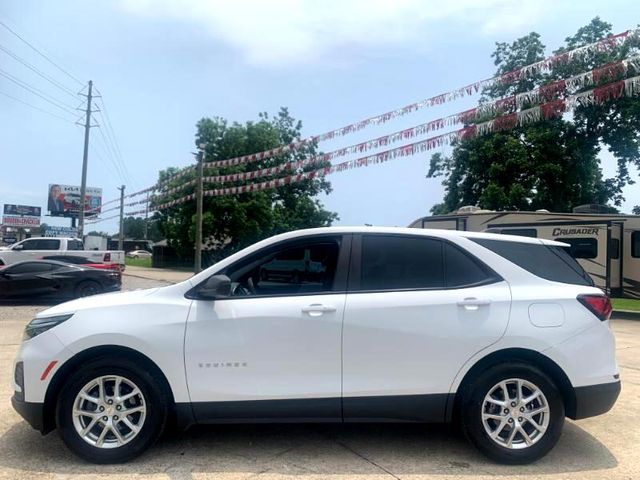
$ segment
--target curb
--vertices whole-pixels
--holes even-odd
[[[622,310],[613,310],[611,317],[614,319],[637,320],[640,320],[640,311]]]
[[[154,281],[158,281],[173,285],[177,283],[178,282],[171,281],[166,279],[158,278],[151,278],[139,275],[128,273],[123,272],[123,275],[136,278]]]

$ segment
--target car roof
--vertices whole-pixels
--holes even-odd
[[[486,239],[524,243],[540,245],[541,244],[559,246],[566,246],[566,244],[551,240],[513,235],[479,232],[435,229],[425,229],[402,227],[355,226],[340,226],[336,227],[326,227],[298,230],[282,234],[270,239],[281,240],[309,235],[357,233],[398,234],[417,236],[437,237],[447,239],[465,238],[474,239]]]

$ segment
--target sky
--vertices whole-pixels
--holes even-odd
[[[117,199],[120,184],[130,193],[153,185],[161,168],[186,166],[193,162],[195,124],[200,118],[217,116],[240,122],[257,119],[259,111],[274,114],[284,105],[295,118],[302,120],[304,136],[318,134],[493,76],[494,68],[490,56],[497,41],[509,42],[532,31],[540,33],[549,53],[596,15],[613,24],[614,33],[635,27],[640,15],[640,2],[629,0],[592,1],[534,0],[449,0],[445,2],[406,0],[236,0],[232,1],[160,0],[58,0],[52,3],[32,0],[3,0],[0,4],[0,20],[63,69],[58,69],[0,25],[0,71],[34,88],[57,106],[0,75],[0,202],[45,206],[49,183],[80,185],[84,128],[73,124],[82,117],[83,97],[75,95],[92,79],[101,97],[95,103],[103,111],[94,115],[98,126],[91,129],[87,186],[103,188],[103,201]],[[431,152],[328,176],[334,192],[320,198],[327,208],[340,214],[340,225],[407,225],[443,199],[442,179],[426,179]],[[326,152],[471,108],[478,98],[473,97],[423,110],[320,146]],[[623,212],[640,203],[640,188],[628,186]],[[118,230],[115,218],[88,227],[113,233]],[[611,156],[605,152],[602,156],[604,175],[616,173]],[[8,55],[7,50],[56,82],[56,86]],[[47,224],[69,226],[69,219],[42,217]]]

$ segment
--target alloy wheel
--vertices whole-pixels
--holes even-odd
[[[497,444],[510,449],[522,449],[530,447],[539,441],[544,435],[549,425],[550,417],[550,410],[548,401],[541,389],[532,382],[518,378],[511,378],[502,381],[493,386],[485,396],[482,406],[482,423],[488,436]]]
[[[143,428],[147,412],[145,398],[138,386],[130,380],[124,377],[115,375],[109,375],[96,378],[87,383],[77,394],[73,404],[72,418],[75,429],[79,436],[86,442],[95,447],[106,449],[121,447],[134,439]]]

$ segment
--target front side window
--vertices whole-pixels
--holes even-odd
[[[266,296],[314,294],[332,291],[338,259],[339,245],[338,241],[327,241],[325,242],[299,243],[271,251],[265,254],[258,254],[231,266],[224,272],[232,280],[232,296]]]
[[[573,258],[584,258],[589,259],[596,258],[598,254],[597,238],[587,238],[575,237],[573,238],[557,238],[556,241],[569,244],[570,245],[569,252]]]
[[[28,263],[24,263],[6,268],[5,273],[16,274],[39,273],[53,270],[51,264],[42,262],[30,262]]]
[[[445,284],[443,252],[443,243],[439,240],[429,238],[377,235],[365,235],[362,239],[360,290],[385,290],[435,288],[443,288]]]
[[[22,248],[23,251],[32,250],[37,250],[37,243],[38,241],[34,239],[35,240],[26,240],[19,244]]]

